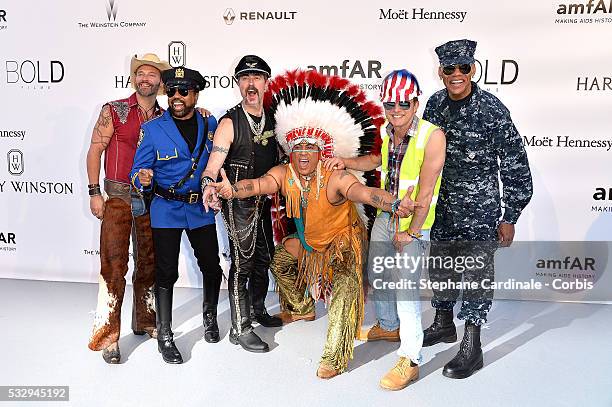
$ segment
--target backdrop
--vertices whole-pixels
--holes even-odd
[[[612,124],[610,117],[612,94],[612,55],[608,46],[612,31],[612,3],[601,1],[530,1],[494,2],[482,0],[446,1],[386,1],[363,3],[314,0],[303,2],[268,1],[264,3],[234,0],[230,2],[111,0],[37,2],[4,0],[0,6],[0,86],[2,97],[0,136],[0,277],[95,282],[99,267],[99,221],[89,213],[85,159],[92,129],[103,102],[129,96],[132,91],[127,79],[130,56],[152,51],[174,64],[199,69],[211,82],[198,101],[218,117],[241,98],[231,74],[238,59],[249,52],[265,57],[275,73],[298,67],[340,75],[360,84],[371,98],[377,97],[382,77],[392,69],[407,68],[417,75],[424,91],[419,112],[423,111],[427,97],[443,86],[437,75],[436,46],[451,39],[469,38],[478,41],[476,82],[507,105],[526,145],[534,181],[534,197],[517,224],[517,241],[609,241],[612,233]],[[599,243],[594,254],[585,255],[582,243],[570,256],[595,256],[594,271],[584,267],[573,269],[598,280],[608,266],[611,246]],[[567,251],[556,255],[543,251],[524,264],[528,272],[543,278],[561,271],[555,261],[539,269],[536,260],[565,259]],[[202,284],[188,245],[183,245],[179,285],[194,286]],[[166,106],[166,97],[159,97],[160,104]]]

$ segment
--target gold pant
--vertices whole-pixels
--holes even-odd
[[[347,368],[349,359],[353,357],[354,341],[361,323],[360,318],[360,307],[363,302],[363,292],[360,285],[359,272],[356,268],[355,256],[350,249],[342,253],[344,260],[332,259],[331,266],[333,271],[332,284],[332,296],[328,311],[328,325],[327,338],[322,357],[320,362],[342,373]],[[304,282],[297,286],[298,274],[298,261],[281,245],[277,246],[270,268],[276,280],[279,291],[281,308],[286,311],[297,314],[304,314],[314,311],[314,301],[306,292],[306,283]]]

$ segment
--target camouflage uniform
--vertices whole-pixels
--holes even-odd
[[[456,114],[451,114],[447,90],[443,89],[431,96],[427,103],[423,118],[442,128],[446,135],[447,153],[436,211],[436,219],[431,232],[431,241],[444,242],[462,242],[438,245],[438,255],[457,253],[486,256],[485,267],[481,269],[466,269],[462,274],[466,281],[478,281],[482,278],[490,278],[493,282],[494,268],[493,258],[497,239],[497,227],[500,222],[515,224],[532,195],[532,180],[526,153],[520,136],[512,121],[508,110],[499,99],[472,83],[473,92],[469,101],[460,107]],[[492,292],[483,290],[472,293],[464,293],[462,306],[458,318],[480,325],[486,322],[486,316],[491,306]],[[451,310],[459,293],[447,291],[445,296],[435,295],[431,305],[437,308]],[[440,270],[431,270],[430,274],[432,279],[450,275]],[[504,206],[503,217],[499,188],[499,177],[502,181]],[[436,255],[436,245],[432,245],[432,256]],[[462,275],[452,272],[454,279],[459,279]]]

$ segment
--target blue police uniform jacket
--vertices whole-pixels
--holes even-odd
[[[174,122],[168,110],[162,116],[141,125],[140,138],[130,176],[133,186],[141,191],[147,189],[142,186],[138,178],[138,170],[143,169],[153,169],[153,182],[163,188],[168,189],[176,184],[186,175],[197,158],[201,143],[206,143],[195,172],[181,187],[175,189],[175,193],[181,195],[187,195],[192,192],[196,193],[200,191],[200,179],[208,161],[213,144],[211,138],[217,126],[216,119],[212,116],[208,117],[208,133],[204,134],[204,117],[196,111],[198,130],[197,143],[193,153],[190,152],[187,144]],[[201,200],[192,204],[166,199],[155,195],[150,208],[151,227],[156,228],[174,228],[193,229],[216,223],[213,211],[205,212]]]

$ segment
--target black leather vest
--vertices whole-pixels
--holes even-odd
[[[259,144],[254,143],[253,139],[254,135],[250,127],[245,113],[241,107],[241,103],[228,110],[222,118],[231,118],[233,125],[234,137],[227,157],[224,164],[224,168],[229,179],[233,183],[240,180],[254,178],[262,175],[278,163],[278,150],[276,138],[272,137],[267,139],[267,145]],[[274,125],[273,116],[266,110],[266,122],[263,131],[274,130]]]

